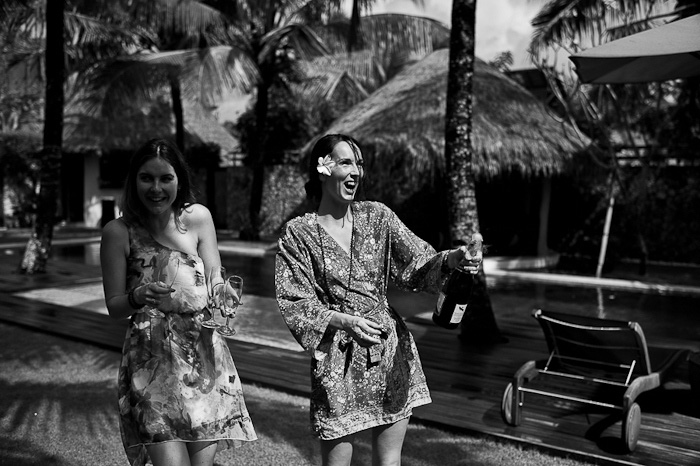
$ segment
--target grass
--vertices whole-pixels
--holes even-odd
[[[44,466],[127,465],[120,439],[116,407],[116,375],[120,356],[118,352],[0,322],[0,423],[0,465],[17,466],[40,465]],[[310,435],[308,402],[306,398],[251,384],[244,384],[244,393],[259,439],[235,450],[227,450],[217,454],[216,465],[290,465],[299,466],[319,464],[319,442]],[[590,463],[554,456],[514,444],[497,442],[485,437],[465,435],[411,422],[404,445],[403,466],[455,465],[583,466]],[[370,438],[359,435],[353,465],[371,465]]]

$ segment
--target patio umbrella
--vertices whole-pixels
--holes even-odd
[[[576,71],[583,83],[637,83],[663,81],[700,76],[700,14],[686,18],[603,44],[573,55],[569,57],[576,66]]]

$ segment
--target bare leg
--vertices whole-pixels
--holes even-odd
[[[154,466],[191,466],[189,454],[185,443],[180,441],[171,441],[145,446]]]
[[[194,442],[171,441],[146,446],[149,455],[154,466],[212,466],[214,462],[217,446],[216,442]]]
[[[192,442],[186,444],[190,459],[191,466],[213,466],[217,448],[217,442],[207,441],[205,442]]]
[[[355,438],[355,434],[352,434],[347,436],[331,440],[321,440],[321,444],[322,466],[349,466],[351,462],[353,453],[353,446]]]
[[[401,452],[406,432],[409,422],[409,417],[395,423],[376,427],[372,429],[373,453],[372,462],[373,466],[401,466]]]

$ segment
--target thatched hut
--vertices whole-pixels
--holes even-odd
[[[550,183],[553,176],[564,173],[575,155],[585,149],[587,142],[576,135],[573,129],[555,117],[550,109],[526,89],[496,69],[477,58],[473,82],[473,168],[477,181],[477,192],[482,228],[500,253],[532,254],[545,252]],[[435,244],[441,241],[433,235],[444,226],[447,217],[445,205],[441,205],[444,165],[444,139],[449,49],[440,49],[404,70],[336,121],[325,133],[344,133],[352,135],[360,142],[371,164],[368,196],[380,199],[395,208],[417,232]]]
[[[121,195],[129,159],[135,149],[148,139],[154,137],[163,137],[174,140],[171,110],[168,101],[158,101],[147,110],[133,107],[126,108],[122,119],[95,118],[79,112],[68,112],[64,126],[64,138],[61,180],[63,217],[66,221],[91,226],[99,226],[119,213],[116,204]],[[196,104],[185,102],[185,154],[194,171],[194,185],[199,194],[198,199],[208,204],[217,226],[227,227],[228,212],[227,202],[229,196],[226,190],[226,172],[239,164],[242,157],[239,141],[221,126],[210,112]]]

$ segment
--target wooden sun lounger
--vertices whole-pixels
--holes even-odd
[[[516,426],[522,422],[522,411],[527,393],[605,408],[622,410],[621,438],[626,449],[631,452],[636,448],[641,421],[641,411],[636,399],[640,394],[658,387],[663,383],[670,368],[688,354],[687,350],[663,349],[652,359],[641,327],[638,323],[572,315],[535,309],[532,314],[542,328],[550,354],[546,361],[529,361],[522,365],[504,391],[501,408],[503,418],[506,423]],[[537,383],[535,389],[527,386],[537,377],[546,377],[555,383]],[[603,388],[593,391],[596,396],[589,397],[583,387]],[[565,380],[568,388],[564,389],[555,382]]]

